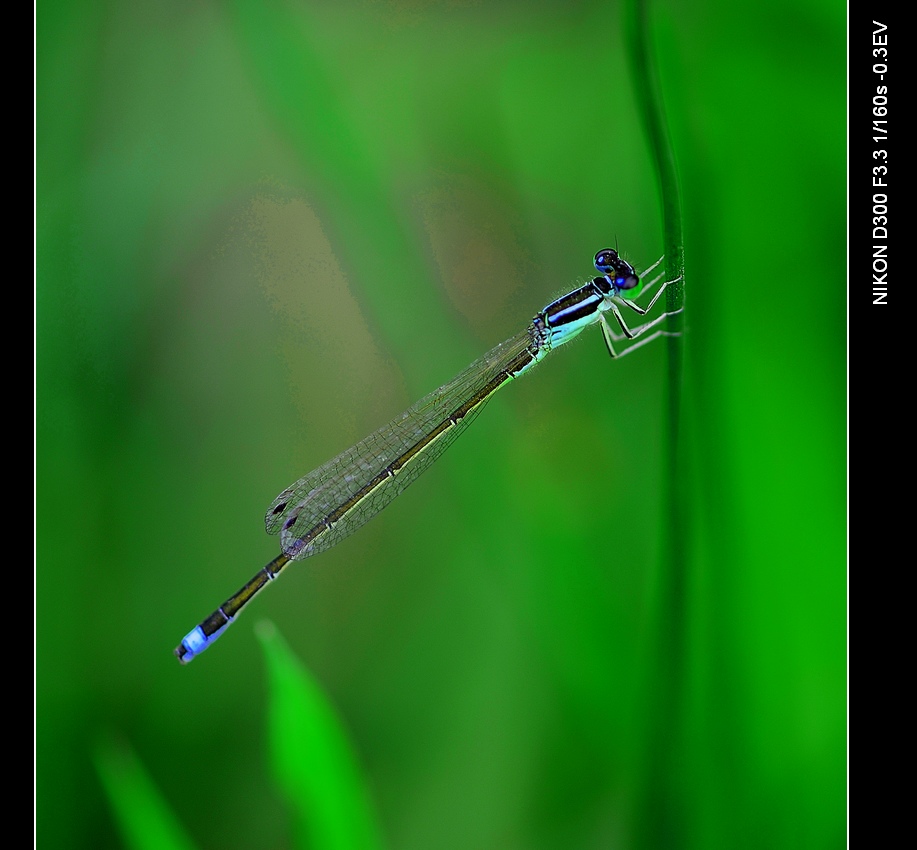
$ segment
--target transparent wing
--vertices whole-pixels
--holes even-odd
[[[280,533],[282,551],[292,559],[301,559],[328,549],[353,532],[384,508],[437,459],[468,426],[492,394],[510,378],[499,379],[506,371],[515,372],[531,361],[534,349],[532,330],[528,328],[489,351],[449,382],[426,396],[392,421],[302,478],[279,494],[265,514],[266,529],[270,534]],[[480,401],[452,424],[447,421],[462,412],[471,399],[475,401],[490,388]],[[442,433],[416,454],[411,453],[439,429]],[[396,475],[387,475],[385,471],[400,462],[405,462]],[[367,493],[365,489],[381,477],[380,481]]]

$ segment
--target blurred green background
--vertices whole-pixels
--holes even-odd
[[[499,395],[440,462],[378,518],[332,551],[293,566],[210,652],[185,669],[170,654],[181,637],[279,551],[260,519],[272,498],[293,480],[365,435],[526,324],[545,303],[590,276],[594,251],[614,244],[640,268],[661,254],[660,194],[634,100],[623,7],[615,2],[106,2],[39,2],[37,12],[36,561],[37,846],[100,849],[124,846],[92,759],[102,740],[126,740],[197,847],[299,847],[268,764],[266,669],[252,627],[269,617],[333,704],[359,762],[387,848],[835,848],[845,844],[845,5],[834,2],[655,2],[652,26],[683,191],[687,277],[684,518],[690,534],[675,691],[659,680],[660,588],[665,586],[665,346],[660,343],[613,364],[594,330]],[[661,812],[676,826],[660,839]]]

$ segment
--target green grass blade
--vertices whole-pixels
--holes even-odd
[[[683,830],[683,819],[673,766],[678,763],[679,721],[684,709],[684,690],[686,661],[688,561],[687,475],[682,450],[682,391],[684,376],[684,334],[685,278],[682,205],[675,157],[667,124],[657,66],[651,39],[648,0],[633,0],[628,6],[630,56],[637,100],[650,146],[662,200],[666,280],[677,281],[666,290],[666,310],[680,312],[668,320],[668,329],[680,335],[668,338],[666,492],[666,537],[663,562],[658,580],[654,641],[651,651],[648,700],[648,733],[644,816],[639,819],[643,842],[647,847],[678,846]]]
[[[95,745],[93,760],[125,845],[132,850],[191,850],[195,847],[142,764],[128,744],[105,737]]]
[[[295,657],[270,623],[264,623],[257,629],[268,666],[268,731],[271,765],[274,776],[293,811],[298,846],[312,850],[372,850],[383,847],[364,778],[344,728],[319,686]]]
[[[666,294],[668,311],[680,310],[684,305],[684,257],[682,204],[675,157],[666,120],[657,67],[651,44],[648,0],[632,0],[629,9],[628,43],[631,47],[630,57],[637,101],[651,148],[654,167],[659,179],[663,213],[666,279],[679,281],[669,287]],[[673,317],[668,325],[670,330],[680,331],[684,317]],[[680,337],[673,337],[673,346],[680,347]]]

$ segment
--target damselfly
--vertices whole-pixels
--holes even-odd
[[[498,389],[531,369],[552,351],[576,337],[585,327],[599,322],[611,357],[623,356],[666,332],[662,330],[643,336],[671,314],[665,313],[631,330],[623,319],[620,308],[625,306],[643,317],[652,309],[669,282],[662,283],[645,308],[622,294],[635,289],[641,282],[633,267],[610,248],[598,251],[593,262],[601,275],[544,307],[523,331],[489,351],[449,382],[420,400],[397,418],[288,487],[271,503],[264,520],[269,534],[279,533],[282,552],[184,638],[174,653],[185,664],[209,647],[227,628],[250,601],[290,563],[329,549],[377,514],[430,466],[469,424]],[[644,338],[618,353],[614,342]],[[607,316],[610,311],[622,333],[613,332]],[[647,293],[659,282],[661,275],[644,288]],[[643,273],[655,270],[661,259]]]

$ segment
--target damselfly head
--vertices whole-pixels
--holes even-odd
[[[616,291],[624,291],[634,289],[639,283],[639,279],[632,265],[620,257],[617,251],[613,249],[603,249],[596,254],[594,261],[595,267],[601,272],[607,276],[611,284]]]

